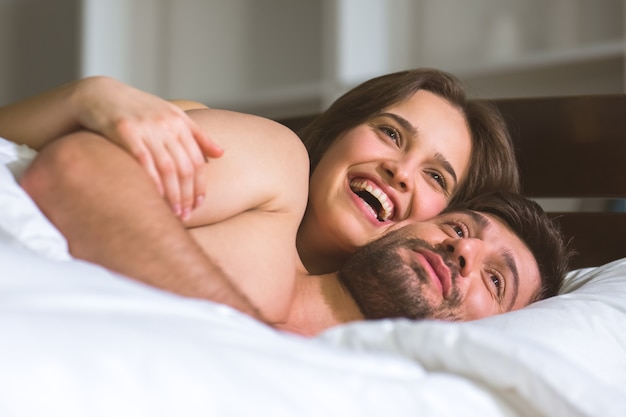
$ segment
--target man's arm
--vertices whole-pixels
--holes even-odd
[[[93,133],[77,132],[50,145],[35,159],[22,178],[22,186],[35,200],[50,219],[66,235],[72,254],[76,257],[100,264],[119,273],[162,288],[175,286],[178,294],[209,299],[229,305],[260,319],[258,311],[224,274],[219,265],[208,257],[171,212],[143,170],[123,151]],[[87,188],[85,180],[88,176],[91,181]],[[77,171],[84,173],[85,177],[76,176]],[[79,141],[81,146],[73,146],[75,141]],[[97,172],[97,176],[90,176],[90,172]],[[55,167],[67,167],[59,170]]]

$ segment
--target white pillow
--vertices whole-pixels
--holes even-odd
[[[560,295],[537,302],[521,310],[475,322],[479,326],[497,327],[504,333],[520,336],[554,351],[589,371],[603,382],[622,389],[626,395],[626,257],[601,266],[577,270],[569,273]]]
[[[36,151],[24,145],[20,145],[0,137],[0,163],[8,168],[16,178],[19,178],[23,172],[38,153]]]
[[[64,260],[70,259],[66,240],[61,234],[47,219],[16,181],[36,155],[35,151],[25,146],[16,144],[0,137],[0,206],[2,210],[2,216],[0,216],[0,233],[6,239],[10,238],[13,245],[26,247],[44,256],[55,259]]]
[[[530,404],[552,410],[546,415],[574,415],[573,410],[586,410],[592,415],[626,415],[626,348],[626,257],[602,266],[577,270],[568,274],[561,295],[537,302],[523,309],[471,322],[457,323],[426,321],[391,320],[378,323],[358,323],[329,330],[320,337],[335,344],[371,350],[393,351],[416,359],[430,370],[471,376],[505,395],[509,392],[530,400]]]

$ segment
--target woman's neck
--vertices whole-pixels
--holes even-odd
[[[311,230],[312,226],[305,224],[304,218],[297,235],[296,240],[297,250],[300,258],[306,269],[312,275],[327,274],[336,271],[345,261],[349,254],[343,251],[332,243],[328,241],[328,237],[324,236],[320,237],[315,235],[317,234]]]

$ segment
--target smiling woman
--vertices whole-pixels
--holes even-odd
[[[308,207],[300,227],[299,251],[307,267],[316,270],[307,264],[308,254],[326,251],[323,262],[328,263],[347,256],[359,247],[385,233],[397,223],[406,220],[418,221],[432,218],[445,208],[457,187],[456,178],[466,178],[471,148],[471,137],[463,113],[444,99],[428,91],[420,90],[406,100],[385,109],[382,113],[342,134],[331,144],[311,175]],[[378,210],[387,205],[392,217],[381,217]],[[353,184],[366,184],[365,188],[354,189]]]
[[[298,249],[303,262],[311,273],[324,273],[336,270],[355,249],[382,235],[399,222],[406,220],[420,221],[433,217],[454,201],[465,200],[481,193],[499,190],[516,191],[520,187],[513,149],[506,126],[499,113],[487,104],[468,100],[460,83],[451,75],[432,69],[415,69],[381,76],[363,83],[336,100],[326,111],[297,131],[307,147],[311,163],[311,173],[308,205],[298,233]]]
[[[463,200],[477,194],[494,190],[518,190],[517,167],[506,127],[498,113],[484,104],[467,100],[461,84],[451,75],[432,69],[416,69],[380,76],[359,85],[335,101],[329,108],[298,134],[308,150],[310,161],[310,198],[297,239],[298,250],[305,267],[312,273],[334,272],[356,248],[379,236],[396,223],[403,220],[421,220],[432,217],[454,200]],[[48,141],[82,127],[102,134],[125,149],[141,162],[152,178],[161,188],[176,213],[185,218],[189,217],[194,192],[198,203],[205,194],[204,155],[218,157],[219,153],[203,131],[157,98],[102,77],[77,82],[16,105],[8,106],[0,111],[0,134],[39,149]],[[45,124],[58,126],[51,133]],[[354,191],[349,187],[352,180],[357,180]],[[35,124],[27,122],[36,119],[42,122]]]

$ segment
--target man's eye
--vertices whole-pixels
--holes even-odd
[[[452,230],[456,233],[459,238],[463,238],[465,237],[465,233],[462,227],[458,225],[452,225]]]
[[[498,273],[492,273],[488,276],[493,285],[496,291],[497,296],[498,296],[501,300],[504,295],[505,282],[503,277]]]
[[[491,275],[490,278],[493,283],[495,286],[495,287],[499,289],[501,286],[501,279],[496,275]]]
[[[442,223],[442,228],[448,233],[453,236],[454,235],[459,238],[466,238],[470,237],[469,230],[465,224],[461,222],[450,219]]]

